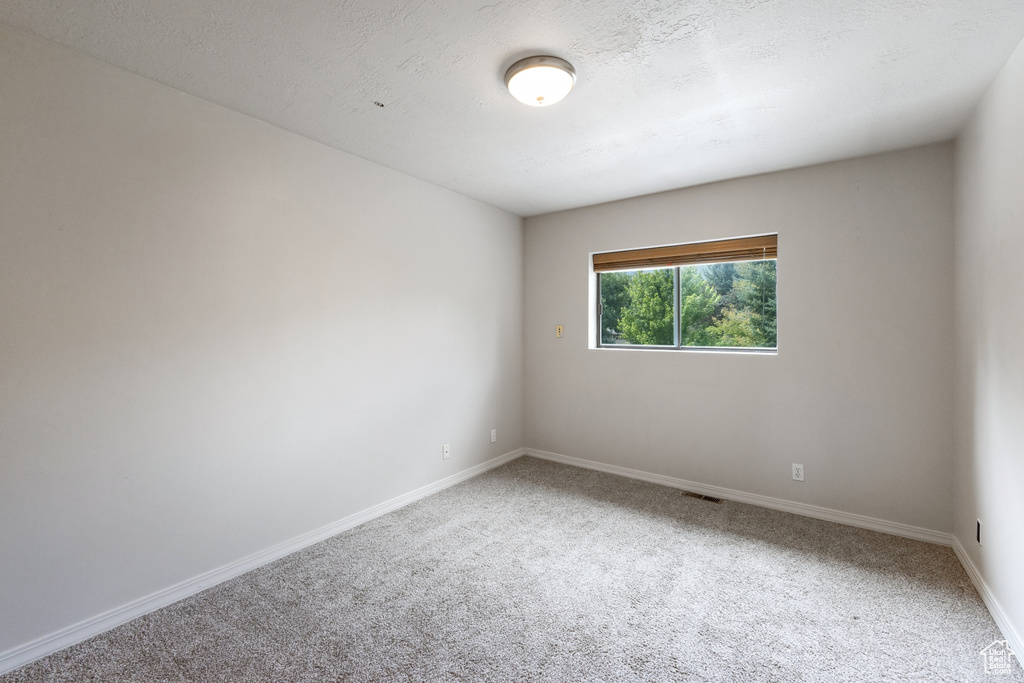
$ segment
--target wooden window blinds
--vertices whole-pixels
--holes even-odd
[[[593,272],[603,272],[726,262],[777,259],[777,234],[769,235],[721,240],[614,252],[598,253],[593,255]]]

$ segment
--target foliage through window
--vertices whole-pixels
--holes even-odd
[[[777,331],[776,259],[734,260],[708,263],[699,261],[716,257],[712,254],[687,258],[697,264],[598,272],[600,346],[654,346],[674,348],[713,347],[757,349],[777,349]],[[655,250],[637,250],[636,254]],[[677,257],[662,260],[683,260]]]

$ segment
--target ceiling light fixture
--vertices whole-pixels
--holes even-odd
[[[512,96],[524,104],[538,107],[551,105],[563,99],[572,89],[576,79],[575,70],[571,64],[560,58],[549,56],[535,56],[518,61],[509,68],[505,75],[505,84]]]

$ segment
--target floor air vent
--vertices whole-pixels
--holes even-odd
[[[693,492],[687,491],[683,491],[684,495],[714,503],[722,503],[722,499]]]

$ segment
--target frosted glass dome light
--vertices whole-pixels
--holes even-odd
[[[575,70],[567,61],[552,56],[535,56],[518,61],[509,68],[505,76],[505,83],[511,95],[524,104],[538,107],[551,105],[563,99],[572,89],[576,79]]]

